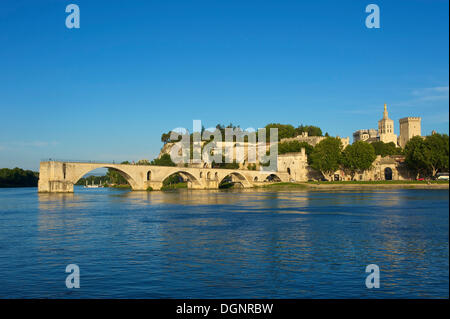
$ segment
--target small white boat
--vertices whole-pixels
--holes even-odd
[[[86,186],[85,184],[84,188],[102,188],[104,187],[101,182],[97,185],[94,184],[94,180],[92,180],[92,184],[90,185],[89,186],[87,180],[86,182]]]

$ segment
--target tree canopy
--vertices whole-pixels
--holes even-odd
[[[159,158],[155,158],[155,159],[151,161],[151,165],[164,166],[176,166],[176,165],[171,159],[171,158],[169,154],[164,154]]]
[[[353,180],[356,173],[359,173],[367,170],[371,168],[372,164],[376,158],[375,150],[373,146],[366,142],[362,141],[358,141],[348,146],[344,149],[342,156],[342,160],[343,168],[349,172]]]
[[[307,132],[309,136],[322,136],[322,130],[318,127],[310,125],[301,125],[296,128],[289,124],[272,123],[265,126],[266,130],[267,141],[269,140],[270,128],[278,128],[278,139],[280,140],[286,138],[290,138],[295,137],[302,134],[303,132]]]
[[[295,137],[296,135],[296,130],[293,125],[287,124],[271,123],[265,126],[266,130],[266,137],[267,141],[269,141],[270,135],[270,129],[273,128],[277,128],[278,130],[278,139],[279,141],[284,138],[288,138]]]
[[[371,143],[372,147],[373,146],[376,155],[380,155],[383,157],[391,155],[401,155],[402,153],[402,149],[396,146],[394,142],[385,143],[381,141]]]
[[[405,162],[408,168],[415,173],[417,177],[424,175],[424,176],[428,175],[435,176],[440,171],[448,171],[449,167],[449,136],[445,134],[433,134],[424,138],[416,136],[409,140],[405,147],[404,154],[405,152]]]
[[[314,148],[311,154],[311,167],[319,171],[323,174],[326,179],[330,179],[331,175],[339,168],[342,161],[342,150],[343,146],[341,140],[338,138],[328,137],[319,142]]]
[[[448,172],[449,168],[449,136],[445,134],[440,134],[436,133],[426,137],[425,139],[425,143],[429,152],[429,164],[431,169],[431,173],[433,177],[439,172]]]
[[[306,132],[307,132],[309,136],[322,136],[322,130],[318,127],[310,125],[304,125],[302,124],[296,128],[296,135],[301,135],[301,133]]]
[[[28,170],[24,170],[17,167],[13,169],[4,168],[0,169],[0,187],[36,187],[38,183],[39,173]]]

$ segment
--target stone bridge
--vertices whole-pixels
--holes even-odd
[[[93,163],[51,161],[40,162],[40,171],[38,187],[38,192],[73,192],[75,183],[85,175],[91,171],[100,168],[108,168],[116,171],[127,180],[133,190],[146,190],[150,187],[154,190],[160,190],[163,185],[163,181],[168,177],[176,173],[180,174],[187,182],[188,188],[195,189],[217,189],[226,176],[230,176],[233,182],[240,183],[245,189],[256,185],[260,185],[267,181],[269,176],[276,177],[281,181],[285,182],[289,181],[289,174],[285,172],[257,171],[233,169],[174,167],[146,165]]]

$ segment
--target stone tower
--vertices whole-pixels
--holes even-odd
[[[404,148],[407,142],[414,136],[421,136],[421,118],[419,117],[406,117],[399,120],[400,128],[400,135],[398,141],[399,146],[403,148]]]
[[[394,132],[394,121],[390,119],[389,119],[388,115],[387,106],[385,103],[384,108],[383,117],[382,119],[378,121],[378,128],[379,140],[385,143],[388,143],[393,142],[396,146],[397,144],[397,136]]]

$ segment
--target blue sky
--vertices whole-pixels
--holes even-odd
[[[422,135],[429,134],[433,129],[448,133],[449,103],[449,6],[447,0],[369,1],[291,1],[205,0],[125,1],[47,0],[33,1],[7,0],[0,2],[0,167],[20,167],[38,170],[40,160],[46,158],[106,160],[154,159],[162,145],[159,139],[162,133],[177,127],[191,128],[193,119],[200,119],[205,127],[231,123],[257,128],[271,122],[317,125],[332,135],[349,136],[357,129],[376,128],[386,102],[398,135],[398,119],[407,116],[422,116]],[[365,28],[365,6],[375,2],[381,9],[381,29]],[[81,29],[67,29],[65,7],[72,2],[80,6]]]

